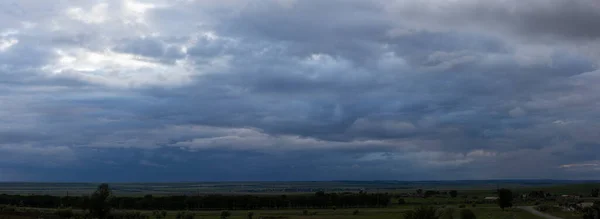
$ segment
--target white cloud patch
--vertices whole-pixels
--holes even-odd
[[[100,3],[93,6],[88,10],[78,7],[68,8],[65,13],[72,19],[80,21],[85,23],[92,24],[98,24],[106,22],[110,18],[109,9],[109,5],[105,3]]]
[[[526,115],[527,112],[520,107],[515,107],[517,108],[514,108],[509,111],[509,115],[513,117],[520,117]]]
[[[159,85],[164,86],[183,85],[189,83],[192,75],[201,73],[193,70],[185,60],[178,61],[172,65],[160,63],[152,60],[134,56],[130,54],[120,53],[108,50],[102,52],[98,52],[80,49],[75,49],[66,51],[62,50],[56,50],[57,57],[55,63],[42,67],[48,74],[56,76],[70,77],[92,83],[116,87],[133,87]],[[206,70],[212,70],[210,66],[207,66]]]
[[[11,47],[18,43],[19,42],[18,39],[13,38],[10,38],[6,39],[0,39],[0,52],[6,51],[7,50]]]

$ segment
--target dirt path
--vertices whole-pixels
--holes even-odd
[[[535,206],[519,206],[518,208],[522,209],[533,214],[541,217],[547,219],[564,219],[559,217],[554,216],[538,211],[533,207]]]

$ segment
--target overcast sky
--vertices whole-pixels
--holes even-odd
[[[54,0],[1,0],[0,5],[0,181],[173,181],[236,180],[431,180],[520,178],[597,179],[600,174],[600,5],[598,0],[167,0]]]

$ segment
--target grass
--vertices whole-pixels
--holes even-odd
[[[520,209],[507,209],[504,211],[498,208],[474,208],[476,209],[472,209],[478,219],[542,219],[542,218]],[[454,218],[458,218],[460,217],[456,217]]]
[[[582,215],[576,212],[560,211],[553,211],[549,212],[544,212],[544,213],[548,214],[565,219],[581,219],[582,217]]]

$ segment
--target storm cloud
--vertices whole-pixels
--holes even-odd
[[[600,129],[600,52],[600,4],[593,0],[567,1],[562,0],[498,1],[460,0],[456,1],[267,0],[188,1],[138,0],[67,1],[43,2],[30,0],[0,2],[0,180],[67,181],[314,180],[356,179],[360,180],[393,179],[397,180],[525,178],[592,179],[599,173]]]

